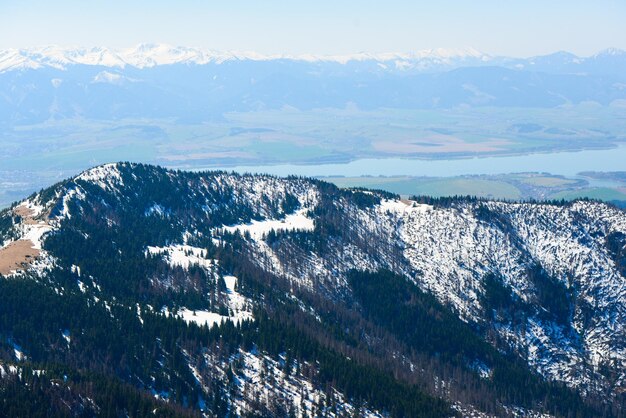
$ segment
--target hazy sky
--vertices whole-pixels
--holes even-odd
[[[0,48],[37,46],[47,44],[122,47],[132,46],[141,42],[157,42],[222,50],[243,50],[264,53],[301,53],[330,54],[360,52],[401,52],[440,47],[449,48],[473,47],[492,54],[527,56],[566,50],[582,55],[589,55],[608,47],[626,49],[626,0],[432,0],[427,2],[396,0],[377,1],[361,0],[320,0],[303,2],[295,0],[225,0],[221,1],[179,0],[67,0],[0,0]]]

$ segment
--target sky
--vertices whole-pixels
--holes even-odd
[[[407,52],[432,48],[461,48],[472,47],[490,54],[524,57],[565,50],[585,57],[609,47],[626,49],[626,2],[622,0],[455,0],[410,1],[406,0],[318,0],[314,1],[284,0],[124,0],[0,0],[0,48],[21,48],[53,44],[65,46],[103,46],[115,48],[129,47],[144,42],[199,47],[222,51],[251,51],[267,54],[346,54],[358,52]]]

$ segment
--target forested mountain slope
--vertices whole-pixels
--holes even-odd
[[[623,412],[626,363],[625,331],[626,214],[618,209],[598,202],[548,203],[515,203],[480,201],[471,198],[402,200],[384,192],[340,189],[318,180],[214,172],[194,173],[167,170],[154,166],[120,163],[97,167],[34,195],[0,214],[0,409],[19,416],[36,415],[47,409],[52,416],[144,416],[156,411],[161,415],[322,416],[621,416]]]

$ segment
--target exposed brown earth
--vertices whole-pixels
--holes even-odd
[[[20,206],[15,207],[14,211],[13,209],[14,214],[19,216],[25,219],[32,219],[34,212],[33,210],[24,205],[20,205]]]
[[[19,216],[22,218],[22,222],[25,224],[30,225],[34,225],[39,223],[34,217],[34,211],[31,209],[27,207],[22,205],[17,207],[13,210],[14,214]]]
[[[22,270],[26,269],[35,258],[40,255],[40,250],[33,248],[33,243],[29,240],[18,240],[8,245],[7,247],[0,249],[0,274],[7,275],[14,271]]]
[[[40,254],[40,250],[35,248],[33,242],[28,239],[20,239],[9,244],[5,247],[0,249],[0,275],[8,275],[15,271],[21,271],[27,269],[30,265]],[[43,222],[34,218],[34,211],[24,205],[20,205],[13,210],[14,214],[20,216],[23,224],[30,225],[47,225],[47,222]],[[45,215],[41,218],[45,218]]]

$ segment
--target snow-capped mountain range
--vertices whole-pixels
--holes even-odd
[[[332,62],[344,64],[353,61],[365,61],[392,62],[398,68],[426,68],[430,64],[451,65],[464,61],[470,62],[491,61],[492,57],[472,48],[460,49],[437,49],[423,50],[412,53],[384,53],[380,54],[362,53],[347,55],[331,55],[327,56],[307,55],[265,55],[252,52],[222,52],[198,48],[178,47],[162,44],[140,44],[133,48],[113,49],[103,47],[81,48],[71,48],[56,46],[48,46],[23,49],[14,49],[0,50],[0,72],[21,69],[36,69],[47,67],[66,69],[72,65],[83,65],[122,68],[129,66],[142,69],[162,65],[184,64],[189,65],[205,65],[211,63],[222,63],[228,61],[261,61],[284,60],[312,62]]]
[[[357,62],[377,62],[382,69],[406,71],[420,71],[450,69],[462,66],[500,65],[511,68],[547,70],[552,65],[555,71],[560,67],[565,66],[585,72],[588,66],[606,60],[622,60],[626,58],[626,51],[610,48],[588,57],[581,57],[562,51],[551,54],[526,58],[518,58],[492,55],[470,47],[453,49],[437,48],[401,53],[361,53],[339,55],[287,54],[261,54],[253,52],[228,52],[199,48],[147,43],[128,48],[115,49],[104,47],[65,47],[53,45],[38,47],[0,50],[0,72],[28,69],[52,68],[66,70],[73,65],[97,66],[122,69],[128,66],[141,69],[174,64],[197,65],[218,64],[230,61],[289,61],[315,63],[336,63],[344,65]]]
[[[359,54],[343,56],[266,56],[250,53],[222,53],[193,48],[173,47],[165,45],[142,45],[128,49],[43,47],[30,49],[0,51],[0,125],[34,124],[52,120],[75,119],[115,120],[133,118],[162,119],[197,122],[220,118],[224,113],[289,108],[304,110],[353,106],[366,110],[382,108],[411,109],[443,109],[459,107],[524,107],[545,108],[591,102],[602,105],[621,104],[626,98],[626,53],[611,49],[585,59],[566,53],[523,59],[490,56],[473,49],[453,50],[430,50],[404,54]]]
[[[626,56],[622,50],[608,50],[590,57],[577,57],[566,52],[526,59],[496,57],[473,49],[424,51],[405,54],[357,54],[343,57],[285,56],[227,53],[163,45],[142,45],[127,49],[46,47],[0,51],[0,133],[4,146],[3,175],[5,187],[0,193],[28,193],[42,186],[39,173],[23,182],[22,174],[11,170],[21,170],[26,166],[49,175],[59,169],[57,155],[78,170],[109,159],[124,159],[129,151],[138,160],[184,167],[246,165],[287,162],[293,150],[298,152],[297,163],[342,162],[359,158],[426,156],[430,158],[602,148],[623,142],[620,113],[626,103]],[[404,111],[436,110],[446,117],[421,119],[421,112],[410,113],[406,129],[383,120],[362,139],[358,122],[345,132],[341,126],[344,117],[364,118],[378,124],[367,112],[376,111],[404,119]],[[339,117],[322,116],[327,133],[321,134],[306,127],[320,118],[319,109]],[[245,143],[259,145],[268,141],[281,152],[241,150]],[[287,118],[267,119],[265,112],[304,112]],[[180,140],[193,137],[193,152]],[[481,108],[469,118],[462,114],[473,108]],[[200,132],[188,131],[187,125],[199,125]],[[63,131],[63,141],[50,142]],[[492,107],[513,112],[491,112]],[[106,154],[98,141],[106,141]],[[403,145],[394,143],[395,138],[402,138]],[[483,138],[474,146],[474,136]],[[250,113],[242,120],[240,113]]]
[[[100,166],[35,195],[0,214],[0,256],[22,254],[24,258],[8,274],[8,278],[31,279],[59,295],[76,294],[91,306],[137,313],[137,332],[145,332],[144,325],[175,318],[186,324],[206,325],[249,322],[283,321],[283,328],[292,326],[362,365],[374,365],[385,372],[394,369],[396,382],[412,382],[430,395],[447,401],[461,415],[523,415],[538,413],[566,415],[575,409],[584,416],[598,415],[597,404],[608,415],[621,415],[626,377],[626,214],[621,210],[600,202],[522,203],[485,201],[466,198],[435,199],[417,197],[405,200],[388,193],[341,189],[317,180],[213,172],[189,173],[127,163]],[[321,389],[330,372],[324,369],[324,354],[316,361],[241,330],[254,343],[240,343],[226,355],[221,345],[202,349],[189,342],[178,342],[178,349],[193,376],[189,384],[201,399],[211,399],[216,381],[230,382],[229,409],[241,413],[273,408],[271,399],[281,399],[297,411],[311,413],[319,399],[335,398],[339,409],[330,416],[353,412],[359,402],[365,415],[383,416],[399,406],[390,398],[355,396],[354,377],[346,383],[334,374],[325,390]],[[12,331],[11,350],[17,343],[23,356],[46,353],[48,342],[24,338],[17,329]],[[128,370],[140,387],[173,400],[178,386],[146,381],[143,372]],[[307,373],[290,376],[280,373],[292,353]],[[80,345],[82,328],[76,325],[69,331]],[[593,409],[581,413],[577,395]],[[173,374],[161,359],[158,373]],[[160,354],[166,359],[173,355],[171,347]],[[548,388],[552,381],[565,385]]]

